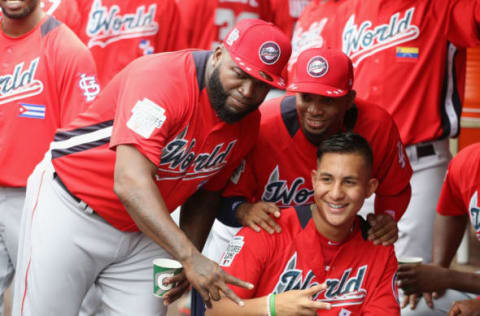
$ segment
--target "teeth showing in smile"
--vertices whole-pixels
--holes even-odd
[[[347,205],[341,204],[343,205],[331,204],[333,203],[328,203],[328,206],[334,209],[339,209],[344,207]]]

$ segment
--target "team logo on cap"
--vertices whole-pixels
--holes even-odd
[[[259,50],[259,56],[262,62],[268,65],[271,65],[275,63],[279,60],[281,53],[280,47],[277,43],[269,41],[262,44]]]
[[[311,76],[315,78],[318,78],[324,76],[328,71],[328,63],[326,59],[324,57],[320,56],[313,56],[309,61],[307,65],[307,73]]]
[[[239,38],[239,30],[236,28],[230,32],[230,33],[226,41],[226,43],[230,46],[232,46],[235,41]]]

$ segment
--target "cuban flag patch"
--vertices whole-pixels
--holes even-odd
[[[396,47],[396,57],[404,58],[417,59],[418,59],[419,55],[419,48],[417,47]]]
[[[38,105],[32,104],[20,103],[19,106],[19,117],[32,118],[39,119],[43,119],[45,118],[46,106],[44,105]]]

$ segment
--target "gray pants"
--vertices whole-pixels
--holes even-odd
[[[82,202],[76,202],[53,178],[53,168],[48,160],[39,164],[29,179],[21,225],[13,310],[12,316],[48,316],[52,315],[73,316],[78,315],[81,303],[87,292],[94,283],[102,292],[103,314],[121,316],[134,315],[151,316],[166,315],[166,308],[161,300],[153,296],[153,275],[152,260],[157,257],[170,257],[166,252],[141,232],[123,232],[116,229],[105,221]]]

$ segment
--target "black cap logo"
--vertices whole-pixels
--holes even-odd
[[[259,52],[259,56],[262,62],[268,65],[271,65],[275,63],[279,60],[281,52],[280,48],[278,44],[270,41],[271,42],[266,42],[261,45]]]
[[[309,61],[307,65],[307,71],[309,75],[315,78],[318,78],[324,76],[328,71],[328,63],[326,59],[324,57],[320,56],[313,56]]]

